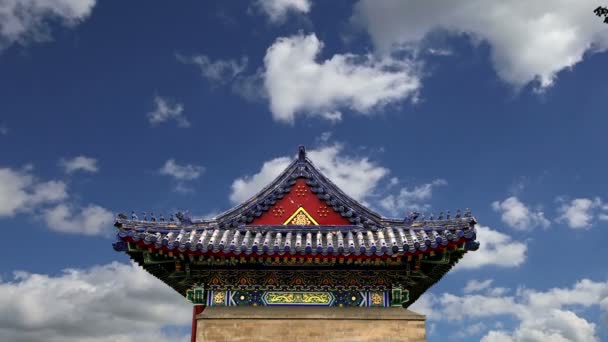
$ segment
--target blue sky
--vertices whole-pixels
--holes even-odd
[[[168,214],[183,208],[200,217],[210,217],[249,197],[273,178],[294,157],[298,145],[305,144],[314,163],[349,194],[387,216],[402,217],[409,209],[432,213],[470,207],[479,222],[480,251],[472,253],[413,307],[428,315],[428,340],[499,341],[608,341],[608,272],[605,266],[608,208],[606,113],[608,26],[591,12],[599,4],[589,1],[508,1],[498,5],[472,0],[448,8],[440,1],[344,1],[276,0],[241,2],[184,1],[170,7],[157,2],[102,2],[94,0],[25,1],[11,0],[0,6],[0,219],[5,241],[0,255],[0,340],[35,341],[42,335],[54,341],[138,341],[142,336],[161,341],[183,341],[189,332],[190,304],[112,250],[114,214],[134,210]],[[89,315],[108,324],[83,327],[83,316]]]

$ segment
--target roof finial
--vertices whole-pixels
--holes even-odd
[[[472,214],[470,209],[468,208],[467,207],[464,215],[464,217],[468,218],[472,217]]]
[[[306,157],[306,152],[305,147],[304,145],[300,145],[298,149],[298,160],[302,162],[305,161]]]
[[[408,224],[412,224],[419,216],[420,215],[418,212],[414,211],[413,212],[409,212],[406,216],[404,220],[404,223]]]

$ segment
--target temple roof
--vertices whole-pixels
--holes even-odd
[[[477,249],[478,244],[475,240],[475,220],[468,210],[463,216],[458,210],[455,216],[439,214],[436,219],[431,215],[428,219],[413,212],[403,219],[384,218],[347,195],[320,172],[306,156],[304,148],[300,147],[298,157],[271,183],[250,199],[210,220],[192,220],[187,213],[179,213],[167,220],[162,217],[145,216],[141,219],[133,213],[130,219],[121,213],[116,221],[119,240],[115,245],[116,250],[124,250],[127,242],[135,242],[150,248],[198,254],[216,254],[317,255],[330,256],[334,255],[381,256],[416,254],[443,248],[449,244],[466,243],[466,249]],[[299,213],[303,216],[300,221],[292,221],[293,217]],[[318,206],[315,218],[304,209],[311,211]],[[285,223],[279,216],[288,216],[294,212]]]

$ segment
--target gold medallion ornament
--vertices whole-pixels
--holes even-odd
[[[300,207],[282,224],[287,225],[318,225],[318,224],[303,207]]]
[[[216,304],[223,304],[225,301],[226,297],[224,292],[216,292],[213,297],[213,302]]]
[[[312,222],[311,221],[304,213],[298,213],[292,220],[290,223],[290,224],[295,225],[311,225]]]
[[[383,302],[383,295],[380,293],[375,292],[371,294],[371,303],[374,305],[381,305]]]

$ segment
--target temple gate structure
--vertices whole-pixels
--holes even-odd
[[[248,201],[209,220],[193,220],[188,213],[180,212],[170,218],[119,214],[115,224],[118,231],[114,249],[125,253],[147,271],[177,291],[194,305],[192,341],[425,341],[425,317],[407,310],[426,290],[438,281],[469,251],[477,250],[475,219],[469,211],[425,216],[414,212],[401,219],[385,218],[351,198],[320,172],[306,156],[305,148],[300,146],[297,157],[277,178]]]

